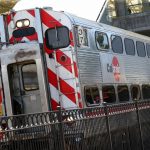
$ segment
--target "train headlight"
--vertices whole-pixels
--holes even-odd
[[[16,26],[17,28],[28,27],[30,25],[30,21],[27,19],[22,19],[24,20],[19,20],[16,22]]]
[[[18,28],[24,27],[23,26],[23,22],[21,21],[17,21],[16,25],[17,27]]]
[[[30,25],[30,21],[28,19],[23,21],[24,23],[25,28],[26,27]]]

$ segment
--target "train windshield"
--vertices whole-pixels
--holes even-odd
[[[45,34],[46,34],[46,44],[49,49],[56,49],[68,47],[70,43],[69,30],[67,27],[63,26],[59,27],[56,27],[48,29]]]

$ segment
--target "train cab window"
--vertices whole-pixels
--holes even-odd
[[[147,55],[150,59],[150,44],[146,44],[146,47]]]
[[[70,42],[70,36],[68,27],[64,26],[58,26],[60,27],[56,27],[47,29],[45,33],[46,45],[49,49],[54,50],[54,49],[56,50],[60,48],[65,48],[69,46]]]
[[[127,86],[125,85],[121,85],[117,87],[118,97],[118,98],[120,102],[129,101],[129,91]]]
[[[122,54],[123,52],[123,45],[122,40],[120,36],[112,35],[111,38],[111,43],[113,52],[116,53]]]
[[[131,94],[132,100],[139,100],[141,97],[140,89],[139,85],[131,85]]]
[[[37,71],[36,64],[25,64],[27,65],[23,65],[22,68],[23,83],[24,89],[27,91],[35,90],[39,89],[38,79],[37,75]]]
[[[146,56],[145,47],[144,43],[139,41],[136,42],[136,47],[138,55],[138,56],[143,57],[145,57]]]
[[[98,104],[96,105],[100,104],[100,98],[99,91],[98,87],[94,86],[95,87],[85,87],[84,91],[85,95],[85,99],[88,106],[96,104]]]
[[[105,50],[109,49],[109,43],[107,34],[102,32],[96,32],[96,45],[99,51],[100,50]]]
[[[103,86],[102,89],[103,101],[108,103],[112,103],[116,102],[116,99],[115,90],[114,86]]]
[[[135,55],[135,48],[134,41],[131,39],[125,38],[124,41],[126,54],[129,55]]]
[[[150,85],[142,85],[143,100],[144,99],[150,99]]]

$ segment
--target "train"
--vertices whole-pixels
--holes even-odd
[[[118,103],[127,103],[136,100],[145,100],[150,98],[150,71],[149,67],[150,61],[150,38],[142,35],[101,23],[85,19],[63,11],[56,11],[50,7],[45,8],[37,8],[25,10],[13,11],[0,15],[0,116],[6,116],[44,112],[56,110],[59,105],[63,109],[69,109],[84,108],[100,106],[105,102],[110,105]]]

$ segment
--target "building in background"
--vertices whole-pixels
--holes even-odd
[[[105,10],[101,11],[101,15],[98,17],[98,21],[104,23],[108,24],[125,29],[140,33],[146,35],[150,36],[150,0],[107,0],[106,7],[103,7],[103,9]]]

